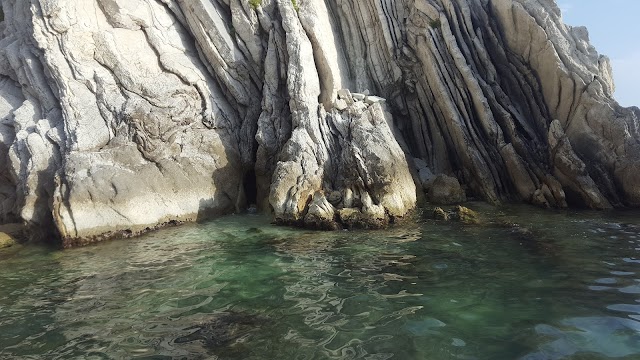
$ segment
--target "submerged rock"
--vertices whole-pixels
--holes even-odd
[[[216,315],[211,319],[204,323],[185,329],[184,331],[195,330],[188,335],[176,338],[173,343],[179,344],[200,341],[207,347],[215,349],[219,347],[231,345],[235,341],[242,339],[259,329],[264,324],[265,320],[256,316],[246,314],[230,312],[224,312]]]
[[[566,26],[554,1],[529,0],[313,1],[263,0],[255,7],[246,1],[170,0],[35,0],[31,1],[1,1],[4,18],[0,23],[0,223],[17,221],[58,235],[66,247],[116,236],[131,236],[166,225],[242,211],[251,203],[273,214],[278,223],[314,226],[331,224],[381,226],[402,216],[415,205],[417,193],[406,158],[419,158],[431,174],[455,174],[455,179],[444,178],[446,192],[432,188],[432,199],[448,203],[462,201],[464,193],[494,203],[506,200],[521,200],[547,207],[582,206],[597,208],[640,206],[640,108],[622,108],[612,99],[613,85],[609,60],[589,45],[586,29]],[[420,169],[417,184],[430,185],[429,173]],[[313,200],[319,190],[328,198]],[[339,209],[358,209],[349,214]]]

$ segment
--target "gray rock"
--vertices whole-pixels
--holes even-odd
[[[337,206],[339,205],[343,198],[343,197],[340,191],[333,191],[328,194],[327,199],[332,205]]]
[[[338,228],[337,224],[335,221],[335,208],[327,199],[322,191],[316,191],[310,203],[307,211],[304,217],[304,224],[308,227],[313,228],[334,230]]]
[[[348,102],[342,99],[338,99],[335,103],[335,108],[339,111],[343,111],[347,109],[349,105],[346,103]]]
[[[341,89],[337,91],[337,95],[339,99],[344,100],[349,106],[353,104],[354,100],[352,96],[352,95],[348,89]]]
[[[455,177],[448,176],[444,174],[440,174],[430,181],[427,197],[428,201],[435,204],[457,204],[466,201],[466,196],[464,191]]]
[[[432,173],[430,169],[428,167],[424,167],[420,169],[419,168],[418,176],[423,189],[423,190],[428,191],[432,186],[434,179],[435,181],[436,175]]]
[[[328,225],[332,216],[317,216],[316,212],[327,205],[314,206],[318,202],[325,203],[324,197],[321,201],[317,195],[325,183],[332,183],[344,193],[343,206],[349,208],[353,206],[359,209],[358,217],[350,216],[346,223],[341,216],[337,220],[348,226],[380,227],[386,225],[391,219],[401,217],[414,207],[416,202],[416,190],[403,152],[394,137],[386,119],[391,116],[381,105],[377,104],[356,115],[346,111],[344,116],[319,110],[321,117],[316,121],[302,124],[294,130],[293,135],[281,155],[282,159],[276,168],[271,189],[270,202],[278,222],[288,224],[297,224],[301,222],[318,224],[318,219],[325,219]],[[315,149],[315,158],[311,157],[302,144],[311,142],[310,138],[323,139]],[[343,136],[340,131],[332,131],[338,123],[346,121],[348,125],[348,136]],[[313,211],[313,221],[308,221],[307,215]],[[329,225],[315,227],[334,227]],[[317,164],[324,164],[320,168]]]

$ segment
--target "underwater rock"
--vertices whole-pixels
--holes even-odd
[[[243,338],[258,330],[264,324],[265,320],[257,316],[239,313],[229,312],[216,314],[213,318],[204,323],[188,328],[184,329],[185,331],[196,330],[188,335],[176,338],[173,343],[179,344],[197,341],[201,341],[206,347],[213,348],[230,345],[235,341]]]
[[[586,353],[593,354],[593,357],[614,358],[629,358],[638,357],[637,347],[629,344],[637,344],[640,325],[637,320],[626,318],[607,316],[595,317],[575,317],[562,320],[558,327],[545,324],[539,324],[534,327],[536,333],[540,336],[544,336],[549,341],[539,348],[543,349],[525,355],[520,359],[527,360],[535,360],[548,358],[549,354],[554,354],[554,358],[558,359],[575,357]]]

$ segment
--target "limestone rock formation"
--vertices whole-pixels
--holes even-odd
[[[0,223],[21,221],[68,246],[115,236],[131,236],[157,227],[241,210],[254,203],[283,223],[325,228],[344,226],[382,226],[414,208],[418,192],[436,176],[454,178],[468,194],[492,202],[519,200],[550,207],[577,206],[603,208],[640,205],[640,108],[622,108],[612,99],[613,85],[609,61],[589,45],[586,28],[564,26],[558,6],[551,0],[297,0],[263,0],[258,3],[243,0],[2,0],[3,19],[0,23]]]
[[[348,98],[351,94],[346,90],[344,98],[335,102],[345,101],[347,105],[343,110],[333,109],[327,114],[322,106],[314,111],[320,115],[309,122],[301,122],[295,126],[291,137],[280,155],[281,160],[275,169],[269,198],[277,222],[288,224],[298,224],[321,228],[336,228],[338,222],[350,226],[379,227],[398,217],[402,217],[416,203],[416,190],[404,153],[392,134],[391,125],[392,119],[379,100],[367,102]],[[349,219],[345,219],[344,213],[335,210],[351,209]],[[333,194],[334,201],[330,202],[324,194]]]

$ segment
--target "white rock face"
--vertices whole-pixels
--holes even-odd
[[[17,188],[13,212],[32,225],[55,226],[67,245],[117,235],[132,235],[168,222],[192,221],[209,211],[222,213],[234,210],[242,178],[241,154],[234,123],[240,120],[200,58],[195,44],[183,40],[191,36],[167,8],[156,2],[128,1],[45,1],[31,5],[26,2],[4,2],[5,19],[4,42],[11,44],[2,48],[2,56],[6,61],[3,97],[13,96],[15,105],[6,107],[5,113],[13,112],[15,133],[6,135],[10,149],[8,163],[14,175],[5,184],[13,182]]]
[[[0,223],[22,221],[46,234],[56,233],[67,247],[109,237],[134,235],[156,227],[245,209],[252,202],[281,222],[314,227],[381,226],[405,214],[416,205],[416,182],[427,184],[434,175],[453,177],[469,194],[489,201],[522,200],[545,206],[577,205],[598,208],[640,205],[640,109],[623,109],[612,99],[613,85],[609,61],[589,45],[587,29],[564,26],[556,3],[550,0],[298,0],[296,10],[290,0],[264,0],[255,9],[245,0],[1,0],[4,19],[0,24]],[[409,166],[419,162],[415,181]]]

